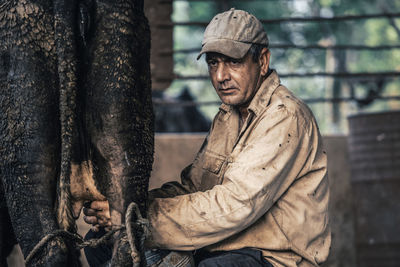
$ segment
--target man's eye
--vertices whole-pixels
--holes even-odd
[[[217,65],[217,62],[215,61],[208,61],[208,65],[211,67],[213,67]]]
[[[240,60],[232,59],[231,58],[230,63],[233,65],[238,65],[242,62]]]

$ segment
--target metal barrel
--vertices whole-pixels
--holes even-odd
[[[349,117],[349,151],[351,167],[351,181],[354,205],[355,223],[355,233],[357,260],[358,266],[384,267],[389,266],[400,266],[400,111],[368,114],[360,114]]]

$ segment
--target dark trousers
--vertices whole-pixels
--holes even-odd
[[[201,267],[273,267],[269,262],[265,260],[261,252],[261,251],[253,249],[247,248],[243,248],[238,250],[224,251],[213,252],[199,251],[195,251],[194,255],[196,266]]]
[[[85,247],[84,250],[85,255],[88,262],[91,267],[99,267],[103,265],[108,262],[111,258],[112,254],[112,247],[104,244],[95,248],[89,247]],[[85,240],[93,239],[96,238],[96,239],[101,237],[106,233],[103,227],[97,232],[95,232],[91,230],[89,230],[85,237]]]
[[[209,252],[202,250],[195,251],[193,256],[198,267],[272,267],[272,265],[263,258],[261,251],[258,250],[247,248],[237,250],[214,252]],[[88,262],[91,267],[99,267],[110,261],[112,254],[112,250],[110,246],[102,245],[95,248],[86,247],[84,251]],[[168,255],[169,251],[165,250],[150,250],[145,252],[146,260],[149,266],[150,265],[157,262],[162,258]],[[105,232],[102,228],[99,232],[90,231],[86,234],[85,239],[98,238],[105,234]]]

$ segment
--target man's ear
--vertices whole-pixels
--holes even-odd
[[[270,54],[270,50],[267,48],[263,48],[261,51],[259,59],[260,68],[261,68],[260,72],[262,76],[263,76],[267,75],[269,67]]]

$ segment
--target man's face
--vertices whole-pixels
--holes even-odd
[[[243,59],[234,59],[218,53],[207,53],[206,56],[210,78],[213,85],[218,95],[223,103],[239,107],[247,106],[255,94],[262,82],[261,71],[262,68],[260,62],[254,62],[250,53],[248,53]]]

